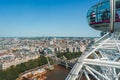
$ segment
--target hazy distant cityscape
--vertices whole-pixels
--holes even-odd
[[[40,52],[45,49],[47,48],[54,52],[61,52],[59,53],[68,52],[84,52],[85,49],[89,43],[95,39],[96,38],[71,38],[73,37],[69,38],[56,38],[50,37],[52,38],[0,38],[0,69],[6,69],[13,65],[15,65],[23,63],[29,61],[29,60],[38,58],[40,56]]]

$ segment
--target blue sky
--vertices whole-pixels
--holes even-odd
[[[89,8],[93,5],[99,1],[100,0],[0,0],[0,37],[27,37],[46,36],[66,36],[85,37],[90,37],[99,36],[99,31],[97,31],[89,27],[87,22],[86,15]]]

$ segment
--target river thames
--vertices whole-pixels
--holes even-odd
[[[47,80],[65,80],[65,79],[67,76],[70,70],[71,69],[66,69],[65,67],[61,66],[55,66],[54,70],[50,71],[47,72],[46,77],[47,75]]]
[[[49,71],[51,70],[47,71],[46,75],[47,79],[45,80],[65,80],[65,79],[70,71],[70,69],[66,69],[65,66],[57,65],[59,66],[55,66],[54,69],[54,70]],[[81,80],[87,80],[83,74]],[[95,79],[94,79],[91,75],[90,78],[92,80],[97,80]]]

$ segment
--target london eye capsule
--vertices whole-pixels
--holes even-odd
[[[87,17],[89,25],[93,28],[97,30],[98,30],[106,32],[110,31],[110,27],[109,29],[110,25],[110,22],[111,18],[110,20],[111,16],[110,5],[110,0],[103,0],[103,1],[99,3],[94,5],[88,10]],[[115,0],[115,12],[114,16],[115,14],[114,21],[114,31],[119,32],[120,30],[120,0]]]

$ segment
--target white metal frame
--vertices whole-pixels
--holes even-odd
[[[97,80],[119,80],[120,76],[120,42],[119,37],[120,39],[120,33],[116,33],[110,34],[112,33],[108,33],[99,40],[91,46],[90,46],[91,48],[81,55],[81,56],[78,60],[77,62],[72,69],[65,80],[75,80],[79,78],[79,80],[83,80],[79,77],[82,71],[82,73],[86,78],[88,80],[93,80],[91,79],[90,78],[91,74],[93,78],[94,77]]]
[[[91,45],[89,50],[86,50],[86,52],[82,54],[82,55],[78,60],[77,62],[72,69],[65,80],[75,80],[77,79],[82,80],[81,77],[83,73],[84,75],[85,76],[87,80],[93,80],[89,78],[91,77],[89,76],[91,76],[97,80],[120,80],[120,34],[119,32],[115,32],[114,29],[115,13],[115,0],[110,0],[110,10],[111,14],[110,23],[110,33],[105,34],[105,35],[96,41],[95,44]]]

